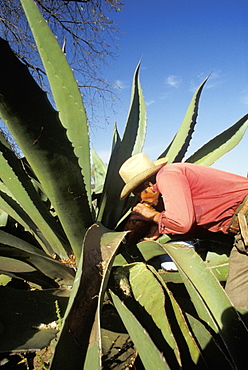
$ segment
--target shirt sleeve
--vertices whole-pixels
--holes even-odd
[[[195,214],[192,199],[189,183],[186,174],[176,168],[173,168],[168,165],[163,168],[157,175],[157,187],[163,198],[165,210],[159,216],[158,225],[159,223],[159,232],[162,234],[185,234],[190,230],[195,221]]]

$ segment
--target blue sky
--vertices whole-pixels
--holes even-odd
[[[116,83],[120,88],[116,90],[119,100],[115,105],[116,115],[109,109],[109,124],[99,123],[100,127],[91,129],[91,143],[104,161],[107,161],[112,135],[113,124],[116,120],[121,135],[125,124],[129,107],[132,77],[137,64],[142,57],[140,77],[147,108],[148,127],[144,150],[154,161],[167,146],[180,126],[194,92],[201,82],[211,73],[210,78],[205,86],[201,96],[198,120],[189,155],[209,140],[233,124],[248,112],[248,30],[247,19],[248,5],[247,1],[213,0],[165,0],[141,1],[127,1],[121,12],[110,15],[120,30],[117,59],[112,61],[112,66],[104,68],[104,77]],[[215,163],[213,167],[246,176],[248,169],[248,133],[246,133],[242,141],[238,146]]]

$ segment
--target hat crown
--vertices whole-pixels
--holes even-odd
[[[120,195],[120,199],[123,199],[131,192],[140,184],[150,177],[156,173],[168,162],[168,158],[164,157],[157,160],[153,162],[149,158],[145,153],[138,153],[125,161],[120,168],[119,173],[125,183],[125,185],[122,190]]]
[[[155,168],[155,165],[145,153],[139,153],[135,155],[134,155],[124,162],[119,171],[120,175],[126,184],[130,182],[138,173],[140,173],[144,172],[149,169]]]

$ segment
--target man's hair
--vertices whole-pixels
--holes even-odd
[[[133,193],[140,193],[144,190],[146,186],[145,187],[145,183],[150,182],[152,182],[154,185],[156,181],[156,174],[153,174],[153,175],[145,180],[141,183],[134,189],[133,188]]]

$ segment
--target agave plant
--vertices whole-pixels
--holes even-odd
[[[20,159],[10,146],[4,136],[0,135],[0,222],[0,268],[3,286],[0,290],[3,308],[0,321],[4,322],[6,339],[0,346],[1,352],[38,350],[46,346],[56,337],[51,369],[79,369],[122,368],[134,365],[138,368],[214,368],[219,364],[231,368],[242,368],[245,354],[244,347],[247,337],[245,317],[232,306],[220,283],[227,279],[228,253],[224,241],[218,241],[218,253],[211,249],[213,242],[209,239],[202,250],[193,250],[165,235],[153,242],[130,242],[127,231],[122,231],[122,225],[136,199],[132,196],[120,202],[119,196],[123,183],[118,173],[119,168],[127,158],[142,151],[146,132],[146,113],[144,99],[139,79],[139,64],[134,74],[130,107],[124,134],[121,138],[115,125],[110,159],[107,167],[93,149],[90,154],[88,124],[81,95],[71,69],[55,38],[32,0],[21,0],[47,74],[54,100],[52,104],[4,40],[0,39],[0,114],[24,155]],[[190,157],[185,158],[196,123],[199,101],[207,77],[195,92],[181,126],[172,141],[159,157],[168,156],[170,163],[183,160],[209,166],[240,142],[248,125],[248,115],[206,144]],[[156,257],[166,253],[172,257],[178,268],[178,273],[163,272],[156,265]],[[28,290],[14,289],[8,286],[14,281],[28,282]],[[14,312],[18,312],[21,319],[18,327],[10,324]],[[63,315],[62,328],[53,328],[49,323],[60,320]],[[93,169],[94,184],[90,181]],[[89,164],[92,153],[93,165]],[[42,331],[40,323],[46,324]]]

